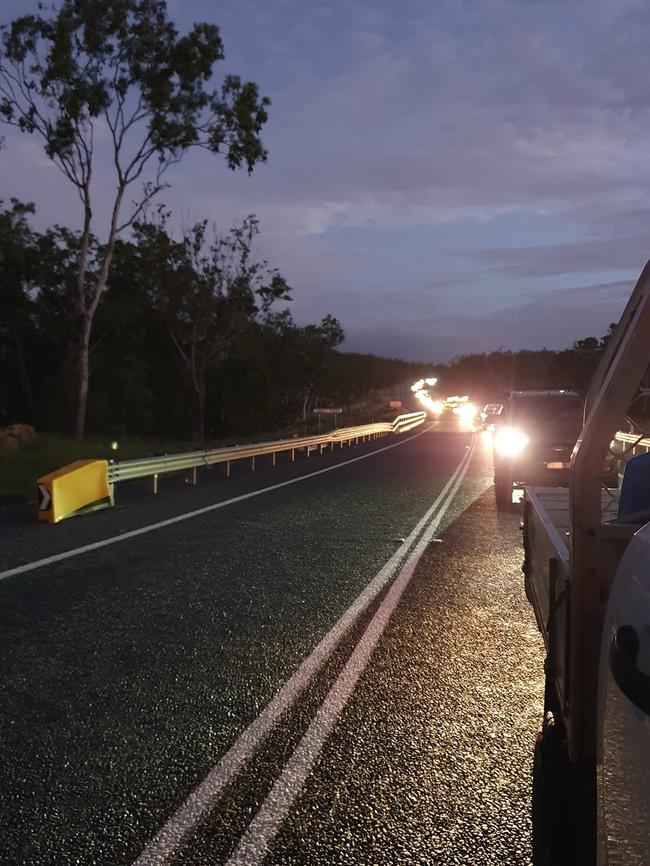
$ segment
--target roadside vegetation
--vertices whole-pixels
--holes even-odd
[[[178,441],[128,439],[118,442],[117,450],[112,449],[112,440],[105,437],[88,437],[81,443],[72,438],[52,433],[37,435],[32,442],[21,443],[14,449],[0,448],[0,505],[35,500],[35,483],[37,478],[76,460],[85,459],[125,459],[160,453],[170,453],[192,448],[191,444]]]

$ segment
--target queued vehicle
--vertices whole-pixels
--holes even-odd
[[[495,427],[495,420],[502,410],[503,406],[501,403],[486,403],[479,414],[480,421],[483,429],[490,431],[494,431]]]
[[[522,390],[511,392],[493,421],[495,425],[494,442],[494,482],[497,510],[505,510],[511,506],[513,489],[522,489],[527,484],[546,486],[560,486],[567,483],[571,454],[582,428],[584,405],[584,398],[579,392],[571,390]]]
[[[468,402],[468,395],[453,395],[446,397],[443,401],[443,408],[445,412],[456,413],[457,408],[458,409]]]

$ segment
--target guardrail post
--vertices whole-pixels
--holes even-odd
[[[276,452],[273,452],[272,455],[272,466],[276,467]]]
[[[254,455],[251,459],[251,471],[255,472],[255,458]]]
[[[230,461],[226,461],[226,477],[230,477],[230,471],[231,467],[230,465]]]
[[[193,467],[192,482],[193,486],[197,486],[197,467]]]
[[[291,452],[291,461],[292,463],[295,462],[295,449],[292,449]]]
[[[158,489],[158,473],[154,473],[153,478],[153,493],[157,495]]]

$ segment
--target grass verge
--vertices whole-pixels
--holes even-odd
[[[32,444],[21,444],[17,450],[0,451],[0,504],[36,501],[35,491],[36,479],[76,460],[85,459],[125,459],[191,450],[193,446],[189,443],[173,440],[160,440],[131,438],[120,441],[117,452],[111,448],[111,438],[90,437],[82,443],[56,434],[39,434]]]

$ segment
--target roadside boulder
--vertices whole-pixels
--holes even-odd
[[[6,433],[2,430],[0,430],[0,451],[14,451],[18,450],[20,444],[18,439]]]
[[[7,450],[16,450],[20,445],[31,444],[36,438],[35,430],[31,425],[18,423],[10,425],[4,428],[0,428],[0,448]]]

